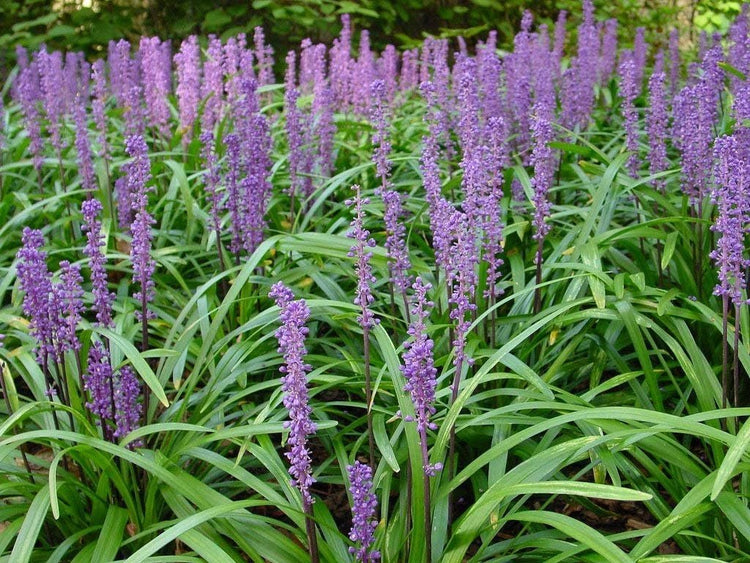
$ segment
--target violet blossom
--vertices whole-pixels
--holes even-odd
[[[297,487],[302,495],[303,504],[306,513],[314,501],[310,492],[310,487],[315,481],[312,475],[311,459],[307,441],[309,436],[315,433],[316,425],[311,419],[312,409],[309,404],[309,395],[307,383],[307,374],[312,367],[303,360],[306,354],[305,339],[309,331],[306,324],[311,312],[303,299],[293,300],[293,292],[280,281],[272,286],[269,296],[275,300],[277,306],[281,309],[280,320],[282,324],[275,332],[279,347],[278,351],[284,358],[284,365],[279,369],[284,375],[282,379],[283,401],[289,413],[289,420],[283,424],[289,431],[288,442],[291,450],[285,454],[290,463],[289,473],[292,477],[292,485]]]
[[[377,526],[376,514],[377,508],[377,498],[373,491],[372,479],[373,475],[372,468],[355,460],[355,464],[347,467],[350,484],[349,491],[351,495],[352,525],[349,537],[358,546],[349,548],[350,553],[354,555],[355,561],[369,563],[380,559],[380,552],[371,549],[374,539],[374,531]]]

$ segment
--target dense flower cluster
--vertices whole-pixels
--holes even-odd
[[[374,539],[374,531],[378,524],[375,518],[377,507],[377,498],[372,491],[372,468],[356,460],[353,465],[347,467],[350,485],[349,489],[352,499],[351,507],[352,511],[352,525],[349,537],[358,546],[349,548],[350,553],[354,555],[356,561],[369,563],[380,559],[380,552],[371,549]]]
[[[357,288],[354,303],[360,307],[361,313],[357,318],[360,325],[366,328],[371,328],[378,322],[369,306],[374,300],[372,293],[371,284],[377,280],[372,272],[370,261],[373,253],[367,249],[375,246],[376,242],[370,236],[370,232],[364,228],[364,206],[369,203],[369,199],[361,196],[361,190],[359,184],[352,187],[355,192],[355,197],[346,201],[347,206],[354,207],[355,215],[351,223],[351,229],[347,235],[355,241],[348,254],[356,259]]]
[[[306,324],[310,314],[309,308],[304,300],[293,300],[293,292],[280,281],[272,286],[269,296],[275,300],[276,304],[281,310],[280,319],[282,324],[275,334],[279,344],[278,351],[284,358],[284,365],[279,370],[284,374],[282,388],[285,394],[284,404],[289,413],[289,421],[284,424],[289,430],[288,442],[292,448],[285,454],[291,463],[289,471],[293,478],[291,483],[299,489],[306,507],[314,503],[309,489],[313,483],[310,453],[307,443],[308,437],[316,432],[316,426],[311,419],[312,410],[308,402],[307,373],[312,367],[303,361],[306,354],[305,339],[309,331]]]
[[[718,215],[712,229],[719,234],[715,249],[710,255],[718,267],[719,281],[714,290],[715,295],[728,296],[734,305],[743,303],[743,293],[746,289],[746,270],[750,264],[745,252],[745,235],[750,224],[750,199],[747,192],[750,175],[750,151],[746,143],[747,139],[736,132],[734,135],[720,137],[716,141],[714,150],[716,161],[714,172],[716,187],[711,193],[711,200],[718,206]]]

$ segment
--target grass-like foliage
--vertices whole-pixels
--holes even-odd
[[[511,51],[498,49],[493,33],[474,47],[429,39],[420,51],[372,53],[364,30],[354,49],[349,21],[332,47],[307,43],[287,56],[284,81],[272,77],[273,53],[259,28],[252,37],[188,39],[179,47],[153,38],[111,44],[106,58],[91,64],[75,54],[18,51],[19,65],[3,89],[0,185],[0,319],[3,402],[0,408],[0,555],[3,561],[194,561],[225,562],[374,561],[743,561],[750,558],[750,432],[746,233],[750,228],[750,106],[748,13],[740,15],[726,37],[705,37],[698,55],[680,51],[676,34],[650,47],[641,30],[620,49],[614,22],[598,22],[585,1],[575,37],[566,39],[564,15],[551,37],[526,14]]]

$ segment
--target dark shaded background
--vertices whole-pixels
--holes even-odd
[[[581,0],[310,0],[304,1],[270,0],[0,0],[0,64],[6,69],[13,64],[15,44],[34,49],[43,42],[50,48],[82,50],[92,57],[105,48],[109,40],[122,38],[135,39],[142,35],[152,35],[179,40],[191,34],[206,35],[212,33],[225,37],[263,25],[269,41],[280,54],[298,46],[304,37],[329,43],[339,30],[341,13],[351,13],[356,29],[370,28],[373,47],[380,49],[389,42],[401,47],[415,46],[426,34],[442,36],[462,35],[468,38],[483,37],[490,28],[498,31],[500,45],[510,45],[524,9],[532,9],[538,22],[552,23],[561,9],[570,11],[569,21],[575,22],[580,11]],[[662,32],[674,26],[693,30],[697,27],[710,30],[724,28],[741,7],[741,2],[724,0],[595,0],[598,20],[613,17],[619,20],[622,38],[626,41],[632,38],[635,26],[646,26],[653,38],[665,36]]]

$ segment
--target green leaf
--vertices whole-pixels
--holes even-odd
[[[50,492],[49,485],[45,484],[37,493],[30,505],[20,530],[9,560],[15,563],[26,563],[31,560],[38,537],[48,511],[50,507]]]
[[[661,261],[661,269],[666,270],[670,263],[675,250],[677,241],[680,234],[676,231],[669,234],[666,240]]]
[[[161,384],[151,368],[140,353],[131,342],[120,335],[110,330],[97,327],[95,330],[107,338],[113,344],[119,348],[128,359],[135,369],[157,398],[165,407],[169,406],[169,402]]]
[[[123,536],[128,520],[128,514],[126,510],[111,504],[108,508],[104,523],[102,525],[101,531],[91,558],[92,563],[106,563],[115,560],[122,543]]]
[[[711,501],[715,500],[721,492],[727,482],[733,474],[738,464],[750,445],[750,420],[746,420],[729,449],[726,456],[720,466],[717,473],[716,480],[711,491]]]

